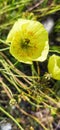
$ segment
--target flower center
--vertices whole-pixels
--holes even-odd
[[[23,44],[28,45],[30,41],[29,39],[25,39],[25,43]]]
[[[27,39],[22,40],[21,43],[21,47],[24,48],[28,48],[30,43],[30,40],[26,38]]]

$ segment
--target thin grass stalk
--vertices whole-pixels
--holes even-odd
[[[1,111],[13,121],[20,129],[20,130],[24,130],[22,127],[16,120],[13,116],[6,111],[5,111],[3,107],[0,107],[0,111]]]

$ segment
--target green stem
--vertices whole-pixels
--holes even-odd
[[[60,51],[56,50],[49,50],[49,52],[58,53],[60,54]]]
[[[7,45],[6,41],[5,41],[1,39],[0,38],[0,43],[2,43],[6,45],[10,46],[9,42]],[[6,49],[6,48],[5,47],[5,49]]]
[[[33,61],[31,65],[32,76],[33,76],[37,75],[38,77],[38,75],[34,67]]]
[[[9,49],[9,47],[1,49],[0,48],[0,52],[4,51]]]
[[[13,120],[20,129],[20,130],[24,130],[21,126],[16,120],[17,119],[13,119],[15,118],[13,117],[6,111],[1,107],[0,106],[0,111],[1,111],[11,119]]]

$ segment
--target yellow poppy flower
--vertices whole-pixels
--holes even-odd
[[[49,58],[48,65],[48,70],[52,77],[53,78],[57,80],[60,80],[60,56],[58,56],[54,54],[55,55],[53,55]]]
[[[8,35],[6,42],[10,42],[11,43],[10,48],[10,53],[19,61],[24,63],[28,63],[31,64],[33,60],[34,61],[42,61],[46,60],[49,49],[48,40],[48,34],[43,25],[39,22],[33,20],[19,19],[13,26],[11,30]]]

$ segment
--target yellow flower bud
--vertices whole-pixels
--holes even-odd
[[[60,80],[60,56],[58,56],[54,54],[55,55],[53,55],[49,58],[48,65],[48,70],[52,77],[53,78],[57,80]]]
[[[43,25],[39,22],[33,20],[19,19],[18,20],[13,26],[11,30],[8,35],[6,42],[10,42],[11,43],[10,48],[10,52],[17,60],[21,62],[26,63],[32,64],[32,61],[42,61],[46,60],[49,49],[48,40],[48,34]]]

